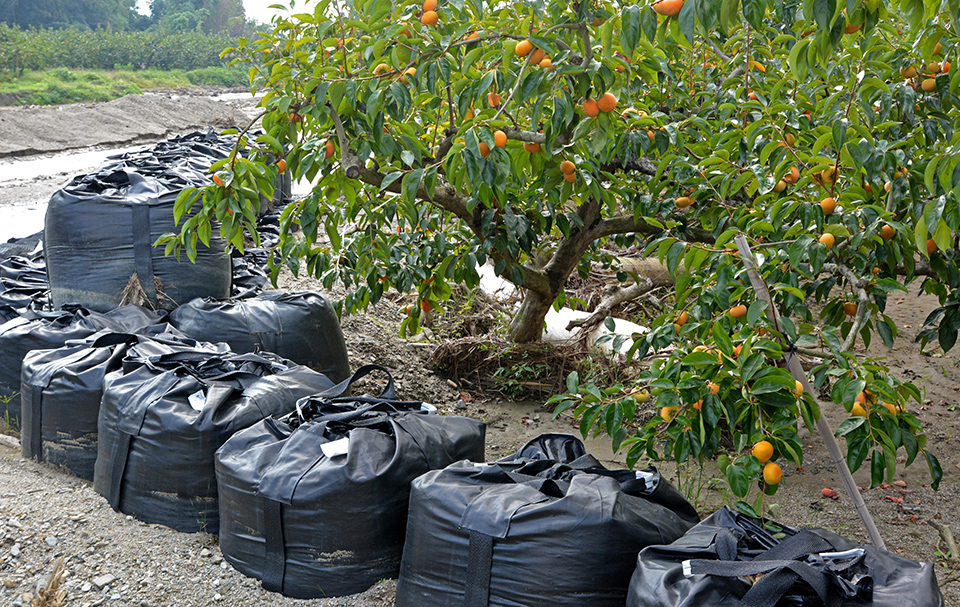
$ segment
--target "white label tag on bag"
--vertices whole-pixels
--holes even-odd
[[[206,397],[202,389],[191,395],[188,398],[189,403],[194,410],[198,411],[202,411],[205,405]]]
[[[648,485],[651,481],[655,480],[657,475],[655,473],[643,471],[636,471],[635,476],[637,480],[644,480]]]
[[[423,402],[421,405],[421,411],[427,412],[429,414],[433,414],[437,413],[438,408],[434,405],[429,403]]]
[[[332,458],[344,455],[347,455],[349,448],[349,438],[344,438],[323,444],[321,446],[322,453],[328,458]]]

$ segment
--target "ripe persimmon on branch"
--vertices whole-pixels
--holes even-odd
[[[214,221],[232,244],[241,247],[261,192],[271,190],[280,156],[294,179],[311,183],[311,193],[285,208],[273,277],[282,266],[348,287],[340,309],[347,314],[377,302],[388,288],[413,292],[432,309],[442,308],[454,284],[476,286],[480,263],[519,286],[524,298],[509,330],[517,343],[539,340],[549,307],[564,304],[567,278],[598,263],[617,268],[617,255],[632,249],[658,256],[676,277],[672,306],[651,322],[651,332],[635,341],[634,355],[658,354],[640,384],[583,391],[579,378],[561,401],[580,415],[583,430],[605,432],[636,462],[640,456],[712,459],[723,453],[731,463],[726,476],[743,500],[762,471],[748,449],[762,439],[773,445],[772,459],[802,460],[798,426],[819,416],[815,401],[796,397],[782,360],[795,350],[829,353],[812,378],[848,411],[863,411],[840,426],[853,470],[869,459],[874,484],[896,472],[898,452],[910,463],[922,453],[937,485],[942,473],[906,403],[919,397],[919,388],[850,350],[877,337],[890,345],[899,337],[896,325],[884,312],[888,295],[915,283],[941,300],[919,337],[950,350],[960,330],[960,276],[954,242],[960,223],[960,156],[953,129],[958,116],[957,19],[948,1],[892,7],[887,0],[768,2],[761,0],[664,0],[649,6],[608,2],[497,3],[486,0],[441,0],[428,4],[358,0],[350,8],[319,0],[306,12],[275,20],[272,31],[238,42],[236,63],[247,64],[265,114],[253,153],[212,166],[218,184],[184,193],[178,209],[192,213],[178,232],[163,238],[169,252],[190,251]],[[738,233],[749,238],[782,319],[773,327],[729,248]],[[666,415],[647,416],[635,396],[648,386]],[[414,305],[400,330],[416,333],[422,305]],[[749,311],[740,319],[725,312],[740,304]]]

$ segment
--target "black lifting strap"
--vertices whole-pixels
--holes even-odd
[[[42,435],[42,407],[43,387],[39,385],[31,385],[31,400],[29,409],[30,419],[30,431],[29,436],[22,437],[26,440],[26,453],[27,457],[33,457],[39,462],[43,462]]]
[[[469,547],[463,607],[487,607],[489,602],[490,579],[492,560],[493,536],[470,530]]]
[[[132,214],[132,221],[135,269],[141,286],[151,304],[158,305],[158,301],[154,277],[154,270],[152,261],[153,245],[151,238],[150,221],[150,206],[146,204],[133,204],[131,208]]]
[[[117,442],[116,442],[112,456],[111,474],[108,501],[111,507],[116,511],[120,511],[120,507],[122,484],[132,439],[131,435],[123,431],[118,428]]]
[[[836,549],[827,540],[807,530],[802,531],[750,561],[721,561],[701,559],[686,561],[685,566],[689,574],[701,574],[725,577],[742,577],[764,574],[743,597],[740,604],[744,607],[772,607],[801,579],[809,585],[820,598],[826,607],[840,607],[840,599],[831,588],[825,573],[798,559],[807,555]]]
[[[265,497],[261,497],[264,515],[265,560],[262,579],[263,588],[272,592],[282,592],[285,573],[285,553],[282,520],[282,503]]]

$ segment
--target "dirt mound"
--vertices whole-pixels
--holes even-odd
[[[0,158],[61,151],[91,146],[108,145],[120,145],[163,138],[173,133],[212,126],[219,129],[235,126],[244,121],[244,116],[235,106],[203,97],[172,94],[146,94],[142,95],[130,95],[105,103],[88,103],[57,106],[0,108]]]

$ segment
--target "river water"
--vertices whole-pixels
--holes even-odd
[[[0,161],[0,191],[24,193],[22,198],[11,200],[5,196],[0,224],[0,242],[6,242],[9,238],[29,236],[43,229],[44,214],[49,196],[76,175],[91,172],[109,156],[144,147],[115,148],[90,151],[73,151],[52,155]]]

